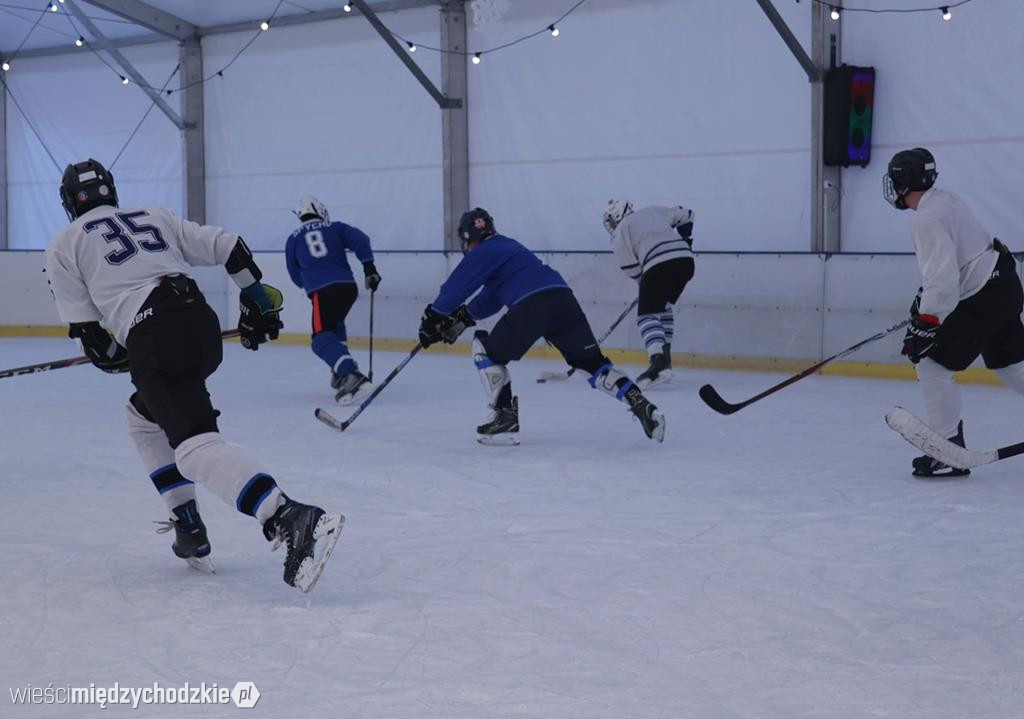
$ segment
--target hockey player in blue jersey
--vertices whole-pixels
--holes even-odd
[[[331,222],[327,208],[317,198],[304,196],[294,212],[303,225],[288,237],[285,254],[288,272],[293,282],[305,291],[312,303],[312,349],[331,369],[331,387],[336,390],[335,400],[342,404],[351,404],[372,390],[371,382],[359,369],[348,348],[345,320],[359,294],[345,251],[352,251],[363,265],[366,289],[374,293],[382,279],[375,266],[369,237],[359,229],[341,222]]]
[[[520,359],[541,336],[558,349],[569,365],[588,373],[590,385],[623,402],[640,421],[647,437],[663,442],[666,421],[660,411],[644,397],[640,388],[603,355],[580,305],[562,276],[516,240],[497,233],[491,215],[481,207],[462,214],[458,229],[465,256],[443,285],[437,298],[425,309],[418,336],[424,348],[439,341],[453,343],[466,328],[508,306],[508,310],[491,332],[477,331],[472,342],[473,358],[487,393],[491,412],[489,419],[477,428],[479,443],[510,445],[519,444],[518,398],[513,396],[507,363]],[[468,305],[463,303],[477,292]]]

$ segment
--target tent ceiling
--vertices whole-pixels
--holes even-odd
[[[0,0],[0,55],[8,56],[24,42],[23,49],[27,50],[72,44],[79,35],[88,35],[76,20],[73,24],[62,7],[57,13],[45,12],[40,19],[40,3],[33,0]],[[178,17],[202,28],[238,23],[252,22],[254,27],[272,13],[277,5],[277,0],[144,0],[148,5]],[[88,4],[87,0],[77,0],[105,35],[114,40],[152,36],[151,31],[125,19]],[[293,16],[340,9],[343,0],[283,0],[277,16]],[[394,0],[368,0],[369,6],[382,11],[395,8]],[[439,4],[435,2],[409,2],[405,5]],[[25,39],[38,19],[38,24],[29,37]]]

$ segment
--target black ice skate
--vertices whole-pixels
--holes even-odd
[[[345,522],[344,514],[329,515],[318,507],[298,503],[288,499],[263,526],[263,532],[268,541],[274,541],[273,551],[282,545],[286,545],[287,553],[284,563],[284,581],[306,593],[314,587],[330,557]]]
[[[914,476],[936,478],[970,476],[970,470],[951,467],[927,455],[923,455],[913,459],[912,463]],[[958,425],[956,435],[948,440],[961,447],[965,447],[962,419]]]
[[[368,378],[359,371],[355,370],[341,377],[335,375],[331,385],[336,389],[335,400],[339,405],[350,405],[362,399],[372,390],[373,386]]]
[[[512,446],[519,445],[519,438],[518,397],[512,397],[510,407],[492,407],[492,412],[488,420],[483,424],[477,427],[477,441],[481,444],[495,446]]]
[[[175,555],[185,560],[192,568],[209,573],[216,573],[210,557],[211,549],[204,523],[199,515],[195,500],[191,500],[173,509],[176,519],[158,523],[157,533],[164,533],[175,530],[175,540],[171,548]]]
[[[669,345],[666,344],[662,352],[650,357],[650,366],[643,372],[637,376],[636,382],[639,387],[643,389],[669,381],[672,377],[671,366],[671,360],[669,350]]]
[[[657,407],[644,397],[640,388],[634,384],[626,391],[625,398],[631,411],[641,423],[646,436],[660,443],[663,442],[666,422],[664,417]]]

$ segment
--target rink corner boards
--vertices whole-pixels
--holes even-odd
[[[791,359],[673,353],[673,367],[756,372],[796,373],[815,363],[819,358]],[[910,363],[891,363],[839,361],[826,366],[820,373],[824,375],[884,379],[913,380],[917,377]],[[27,337],[66,337],[66,329],[60,326],[40,325],[0,325],[0,338]],[[605,355],[618,364],[642,366],[647,364],[647,356],[642,350],[605,348]],[[956,374],[957,381],[964,384],[997,385],[1002,384],[993,372],[982,368],[972,368]],[[413,343],[412,339],[381,338],[374,338],[374,348],[381,351],[408,352]],[[434,345],[427,351],[433,354],[470,355],[469,342],[459,342],[452,345]],[[309,344],[309,335],[304,333],[282,333],[278,341],[282,344],[304,346]],[[527,353],[528,358],[557,360],[561,358],[554,349],[544,346],[536,346]],[[370,346],[367,338],[354,336],[349,338],[349,345],[354,348],[365,350]]]

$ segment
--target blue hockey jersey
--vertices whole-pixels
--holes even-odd
[[[483,319],[496,313],[503,307],[510,307],[526,297],[547,289],[569,287],[557,271],[542,263],[536,255],[516,240],[497,234],[485,240],[469,251],[442,286],[439,295],[431,305],[435,310],[446,315],[451,313],[482,286],[483,288],[466,307],[474,319]]]
[[[361,263],[374,261],[369,237],[359,229],[341,222],[328,223],[320,220],[306,222],[288,237],[285,250],[287,268],[292,281],[299,287],[303,288],[308,295],[329,285],[354,282],[355,279],[345,251],[352,250]]]

